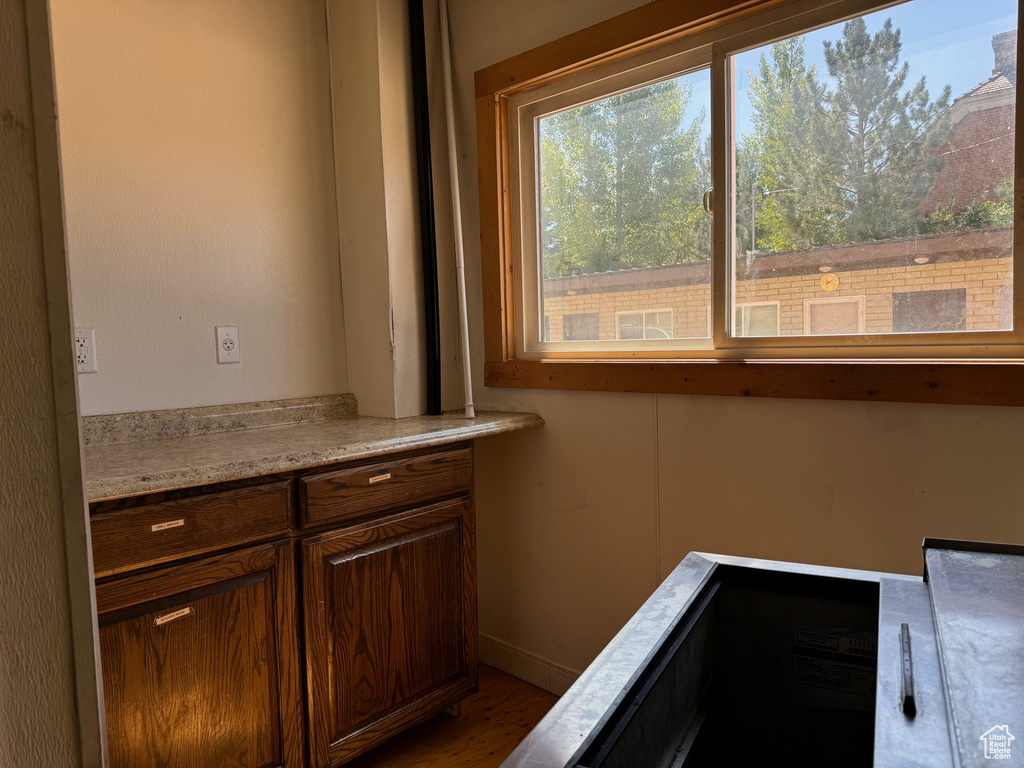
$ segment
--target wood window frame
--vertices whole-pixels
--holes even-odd
[[[877,358],[849,355],[842,358],[653,358],[642,350],[616,359],[518,359],[516,353],[516,307],[513,289],[516,270],[512,241],[508,100],[518,92],[729,23],[794,4],[792,0],[697,0],[684,4],[668,0],[658,0],[475,72],[475,86],[479,187],[485,386],[501,387],[850,400],[1024,406],[1024,355],[989,358]],[[1024,128],[1015,135],[1015,177],[1021,176]],[[1024,300],[1014,306],[1014,327],[1024,328]],[[1014,197],[1015,212],[1024,211],[1024,188],[1016,183]],[[1024,268],[1014,271],[1014,291],[1024,296]],[[1014,254],[1021,251],[1024,227],[1016,226],[1013,235]],[[1017,126],[1021,126],[1022,99],[1016,100]],[[822,6],[836,5],[841,0],[827,0]],[[895,3],[877,3],[879,9]]]

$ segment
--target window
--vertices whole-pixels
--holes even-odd
[[[710,305],[710,221],[703,211],[701,199],[711,180],[706,127],[710,103],[710,75],[707,66],[564,110],[561,105],[579,100],[578,94],[555,93],[532,103],[523,111],[523,133],[530,132],[527,151],[536,152],[536,208],[523,213],[538,236],[524,239],[531,306],[534,285],[539,285],[539,311],[551,314],[567,304],[567,291],[586,295],[617,314],[616,341],[674,340],[671,311],[656,308],[668,292],[674,301],[703,315]],[[707,336],[706,329],[686,327],[683,336]],[[538,263],[542,279],[531,268]]]
[[[736,336],[775,336],[779,334],[779,302],[770,303],[740,304],[736,306],[734,320],[735,324],[732,333]]]
[[[835,386],[835,371],[861,383],[880,370],[876,361],[965,361],[955,375],[997,375],[967,361],[1024,359],[1022,281],[1013,268],[1017,3],[1001,0],[971,7],[940,0],[871,5],[861,0],[794,1],[756,11],[741,3],[711,19],[696,18],[692,9],[639,8],[565,42],[544,47],[545,55],[517,57],[476,73],[479,104],[488,383],[571,387],[577,376],[593,376],[604,388],[697,391],[685,371],[708,373],[709,367],[614,367],[614,362],[778,361],[818,366],[819,380]],[[721,380],[752,381],[785,396],[766,382],[777,375],[791,382],[793,368],[714,368]],[[578,330],[568,319],[590,306],[615,323]],[[828,368],[825,362],[871,360],[872,369]],[[566,329],[557,342],[545,331],[544,318]],[[929,377],[928,370],[903,365],[900,377]],[[646,30],[630,52],[625,29]],[[1024,373],[1006,368],[998,375],[1024,378]]]
[[[617,338],[627,340],[656,339],[673,339],[673,311],[669,309],[633,313],[631,312],[618,312],[616,317]]]
[[[728,212],[733,278],[726,291],[732,302],[773,290],[805,303],[805,327],[782,329],[779,335],[803,336],[871,334],[847,343],[884,348],[891,334],[915,335],[905,341],[932,352],[947,341],[922,334],[966,332],[966,313],[978,315],[1013,297],[996,291],[1012,284],[1012,251],[1016,34],[1012,2],[984,5],[985,24],[1012,23],[1010,30],[962,46],[972,52],[962,59],[937,36],[955,32],[958,21],[950,16],[936,26],[928,17],[946,6],[938,0],[917,0],[749,47],[761,32],[740,35],[725,53],[736,108],[731,117],[733,140],[725,144],[734,201]],[[997,308],[976,330],[1008,331]],[[852,290],[863,295],[859,304],[828,298],[828,293]],[[864,301],[874,306],[870,324],[865,322]],[[962,21],[977,21],[972,12],[961,8]],[[892,302],[892,323],[881,308]],[[961,297],[971,305],[957,309]]]
[[[864,333],[864,304],[863,297],[838,297],[823,299],[807,299],[804,303],[804,334],[809,335],[843,335]]]
[[[893,332],[957,332],[966,330],[967,318],[967,291],[963,287],[958,289],[936,290],[893,294]],[[1005,300],[1005,295],[995,294],[1000,299]],[[989,300],[987,308],[992,310],[992,302]],[[976,307],[975,311],[981,312],[983,307]]]
[[[579,314],[568,314],[563,317],[563,336],[565,341],[578,341],[595,340],[599,338],[599,313],[581,313]]]

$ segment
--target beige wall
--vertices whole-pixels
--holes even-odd
[[[686,552],[697,550],[915,573],[921,573],[920,541],[926,535],[1024,542],[1017,475],[1024,451],[1024,409],[483,389],[479,253],[472,75],[475,70],[640,4],[632,0],[521,0],[512,15],[500,0],[453,0],[452,24],[460,135],[469,148],[462,170],[473,352],[478,406],[538,411],[548,422],[542,429],[479,442],[477,468],[480,613],[484,657],[554,689],[562,689],[575,671],[582,670]]]
[[[402,0],[327,0],[335,133],[334,137],[342,263],[350,386],[362,415],[395,418],[422,414],[426,408],[423,282],[420,250],[416,152],[413,119],[410,46],[407,4]]]
[[[85,506],[77,428],[66,267],[64,254],[49,45],[45,1],[0,3],[0,159],[0,329],[0,490],[0,765],[22,768],[101,766],[100,706],[95,675],[95,636]],[[51,356],[51,341],[58,343]]]
[[[83,414],[92,414],[336,393],[348,390],[342,311],[332,150],[328,54],[324,5],[316,0],[149,0],[52,1],[68,237],[76,325],[95,327],[99,373],[79,376]],[[241,364],[216,364],[214,326],[239,325]]]

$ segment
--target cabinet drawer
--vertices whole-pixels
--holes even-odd
[[[275,483],[98,514],[90,519],[95,576],[101,577],[286,533],[289,527],[290,480]]]
[[[412,503],[419,503],[470,490],[472,485],[472,448],[464,448],[445,452],[405,458],[308,477],[300,479],[300,496],[302,504],[303,524],[308,526],[341,521],[377,511]]]

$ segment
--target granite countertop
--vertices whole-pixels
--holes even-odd
[[[84,452],[87,496],[93,501],[216,483],[332,464],[345,461],[441,445],[540,426],[544,419],[533,413],[477,412],[475,419],[467,419],[461,414],[411,417],[396,420],[367,417],[333,418],[198,434],[86,445]]]

